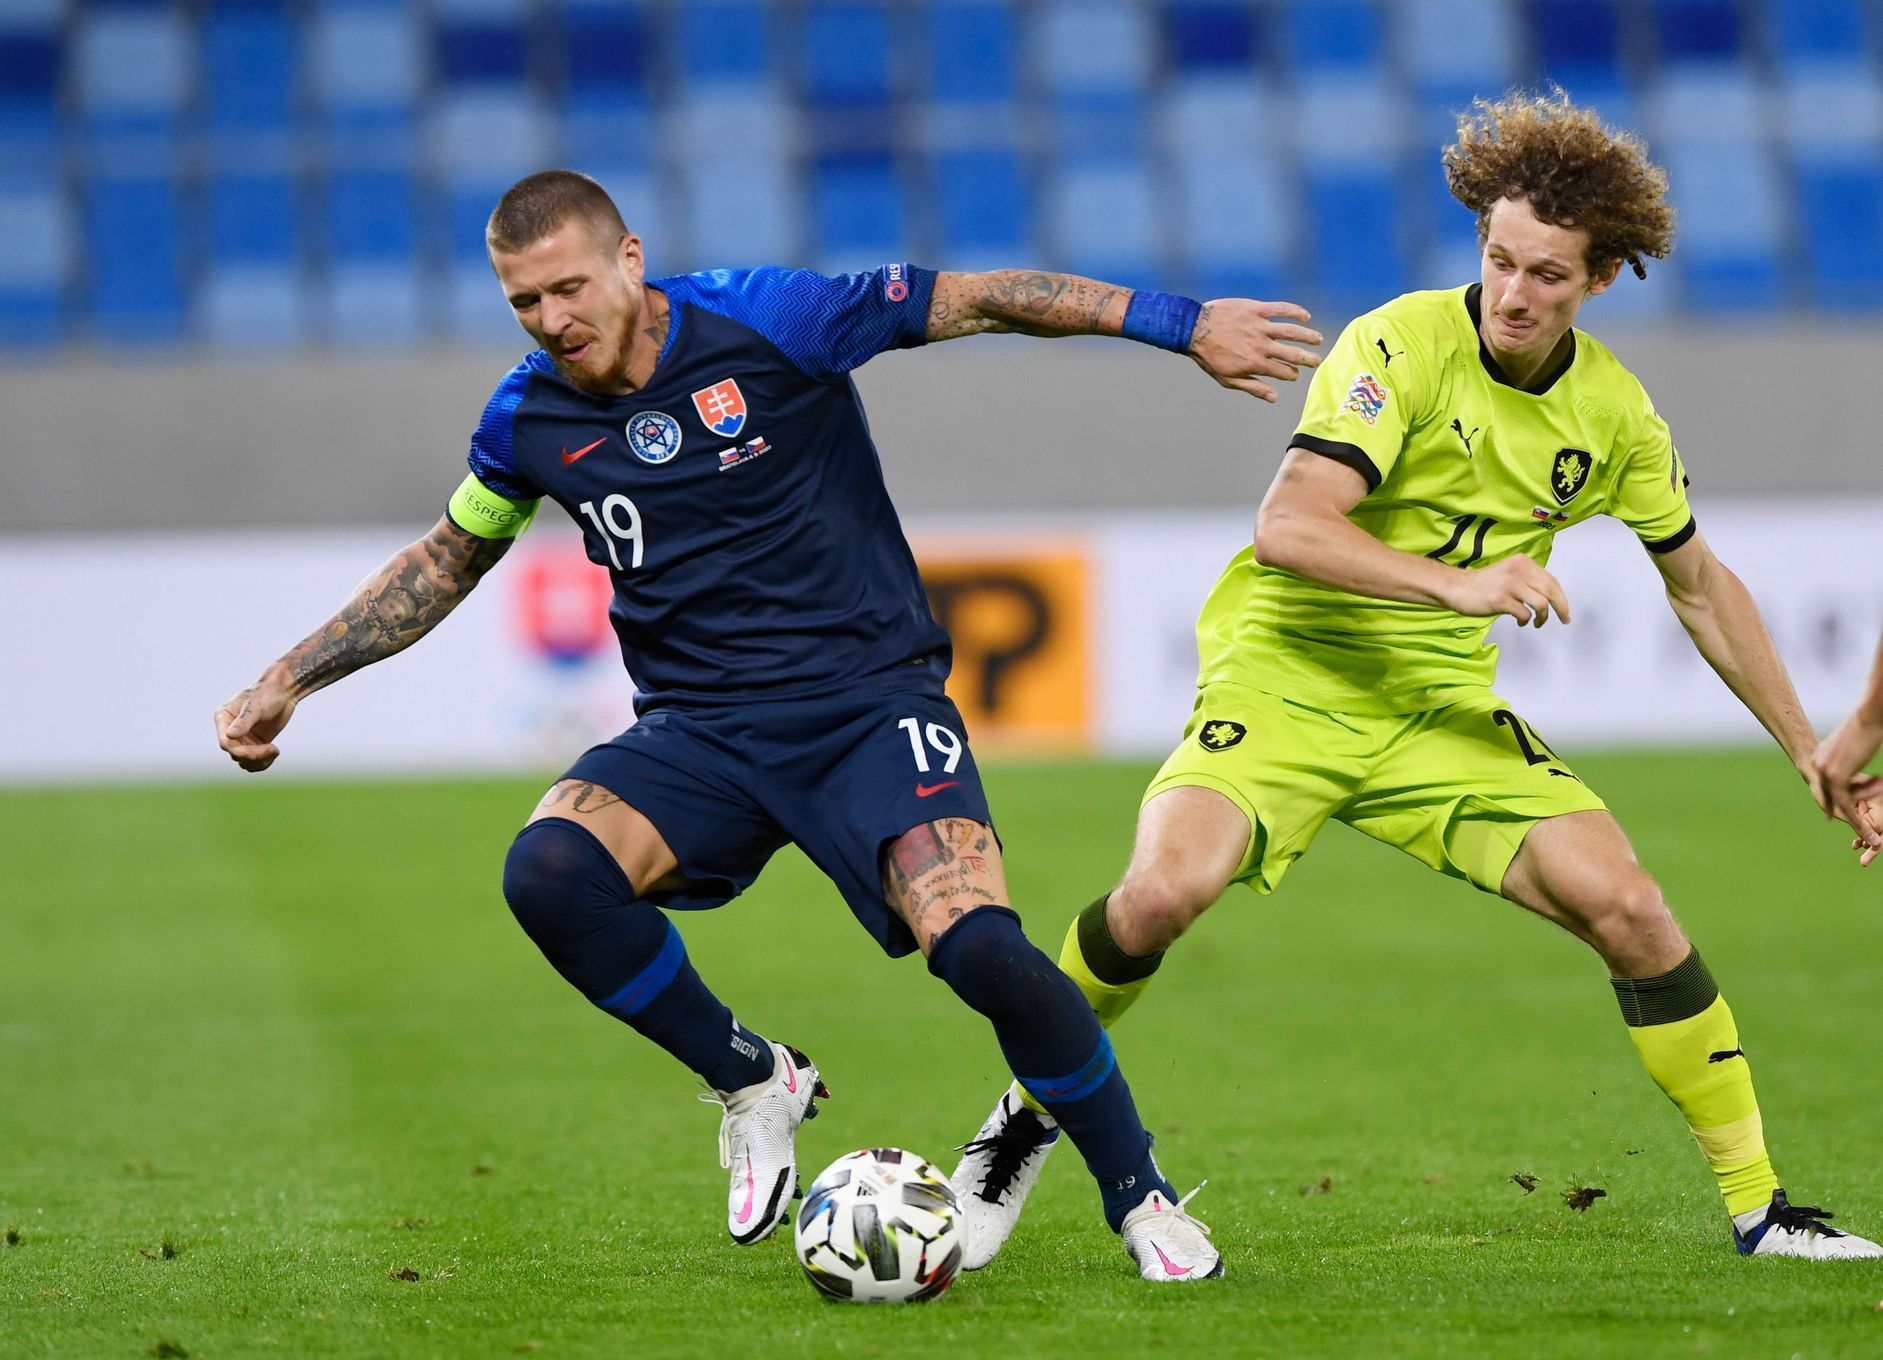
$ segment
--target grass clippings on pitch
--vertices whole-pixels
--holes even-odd
[[[1177,950],[1115,1038],[1167,1171],[1212,1228],[1230,1273],[1210,1287],[1142,1286],[1103,1224],[1074,1150],[1061,1145],[1008,1252],[925,1309],[862,1309],[822,1303],[799,1277],[786,1240],[738,1250],[725,1239],[714,1119],[686,1075],[559,982],[511,922],[495,886],[505,846],[543,781],[286,785],[263,778],[202,787],[0,794],[9,875],[0,938],[0,1357],[821,1357],[1100,1355],[1812,1357],[1883,1355],[1883,1263],[1742,1262],[1689,1135],[1640,1070],[1596,960],[1560,932],[1333,826],[1270,900],[1236,889]],[[1795,1200],[1829,1206],[1856,1231],[1883,1232],[1883,867],[1859,874],[1776,754],[1683,752],[1581,759],[1577,769],[1610,799],[1723,983],[1754,1065],[1775,1156]],[[852,1146],[898,1142],[947,1165],[1004,1084],[991,1034],[914,960],[886,963],[823,881],[793,853],[726,911],[681,919],[695,962],[747,1022],[815,1055],[836,1095],[801,1137],[804,1178]],[[989,776],[1018,906],[1045,948],[1121,868],[1145,766],[999,767]]]

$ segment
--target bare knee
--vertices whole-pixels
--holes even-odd
[[[1645,871],[1635,868],[1614,881],[1597,901],[1586,904],[1576,913],[1584,929],[1580,931],[1617,976],[1651,976],[1673,969],[1691,948],[1672,914],[1659,887]]]
[[[1107,903],[1107,924],[1120,950],[1134,957],[1147,957],[1168,948],[1213,904],[1224,885],[1192,876],[1163,873],[1137,873],[1134,867]]]

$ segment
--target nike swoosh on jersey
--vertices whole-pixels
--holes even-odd
[[[608,436],[604,436],[572,453],[568,451],[564,444],[561,456],[565,465],[572,464],[597,447],[605,441]]]
[[[926,798],[946,789],[959,786],[960,781],[947,781],[932,785],[925,785],[918,782],[915,791],[918,798]]]

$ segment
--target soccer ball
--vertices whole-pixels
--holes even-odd
[[[827,1167],[811,1186],[796,1217],[795,1238],[797,1257],[808,1279],[823,1295],[847,1301],[888,1303],[925,1301],[941,1296],[953,1281],[961,1263],[963,1223],[956,1197],[946,1178],[922,1157],[893,1147],[850,1152]]]

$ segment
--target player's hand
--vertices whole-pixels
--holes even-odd
[[[1856,822],[1851,823],[1859,830],[1859,835],[1851,842],[1851,849],[1860,855],[1860,867],[1868,867],[1883,851],[1883,841],[1866,840],[1862,828],[1866,825],[1874,832],[1883,825],[1883,778],[1870,781],[1868,793],[1860,793],[1855,802]]]
[[[1862,781],[1883,782],[1883,777],[1864,775],[1860,773],[1883,744],[1883,724],[1867,722],[1860,710],[1851,714],[1821,742],[1801,768],[1819,806],[1828,815],[1839,815],[1839,795],[1846,799],[1868,795],[1853,792],[1853,787]]]
[[[1311,319],[1309,311],[1295,303],[1229,298],[1204,302],[1193,332],[1188,354],[1222,386],[1248,393],[1273,404],[1277,399],[1276,389],[1264,379],[1294,381],[1302,370],[1318,367],[1320,356],[1298,345],[1317,346],[1322,343],[1322,334],[1302,324]]]
[[[274,741],[293,715],[297,700],[287,686],[265,675],[256,684],[240,692],[217,710],[214,717],[220,747],[246,772],[259,772],[267,769],[281,754]]]
[[[1481,569],[1455,569],[1447,603],[1456,612],[1475,617],[1509,615],[1522,623],[1540,627],[1554,614],[1565,623],[1571,622],[1567,599],[1558,581],[1528,556],[1519,554]]]

